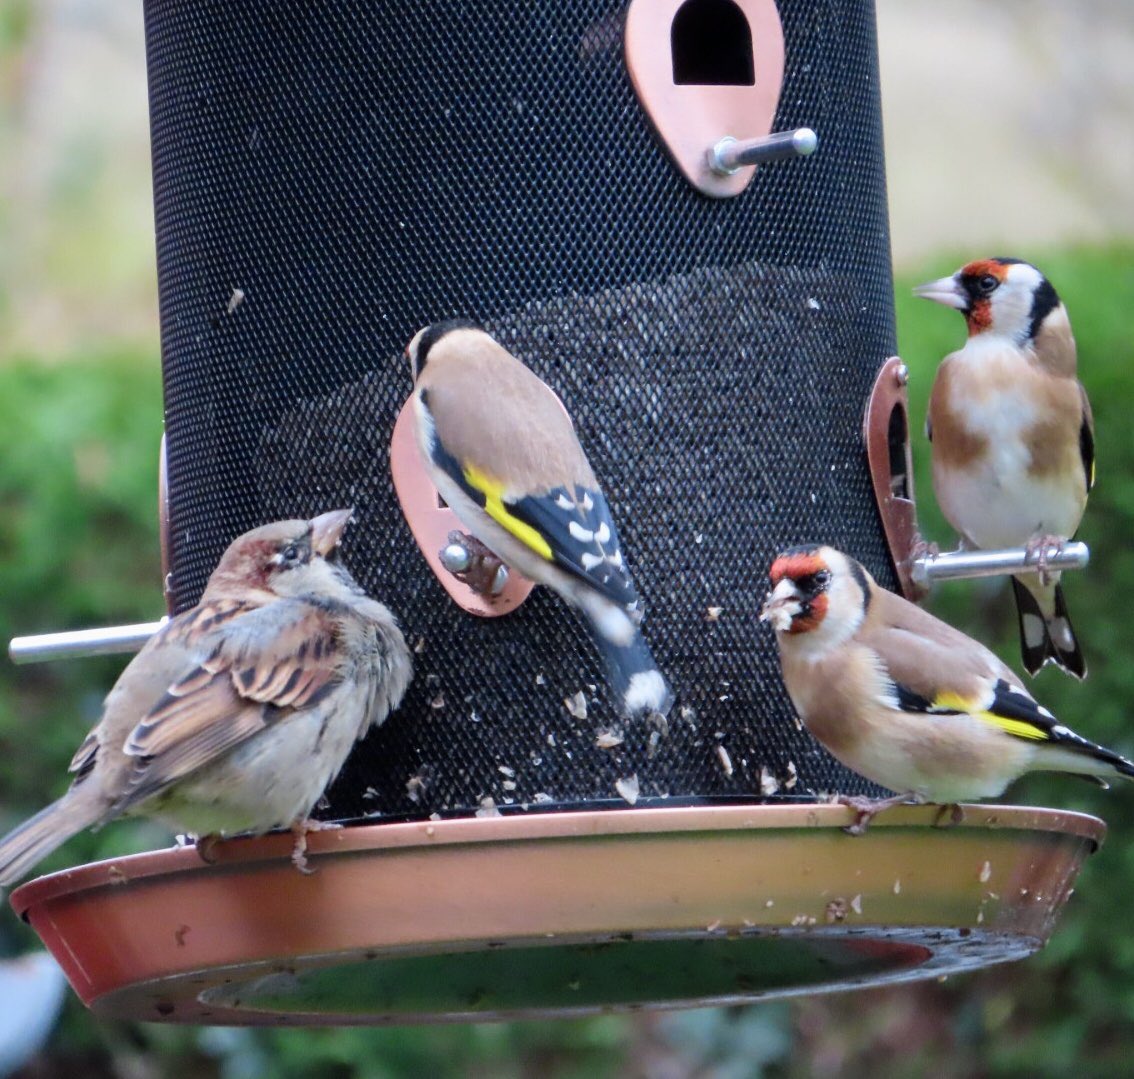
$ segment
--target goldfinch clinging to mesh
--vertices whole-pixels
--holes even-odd
[[[605,664],[621,711],[628,716],[651,712],[668,713],[673,697],[639,630],[640,604],[607,503],[561,401],[546,384],[481,329],[465,322],[444,322],[420,330],[407,347],[414,380],[414,404],[418,443],[426,468],[440,494],[468,530],[502,560],[536,583],[545,584],[585,615]]]
[[[1057,573],[1046,572],[1045,551],[1062,545],[1077,530],[1094,476],[1094,442],[1091,409],[1084,389],[1076,377],[1076,350],[1067,313],[1053,287],[1035,267],[1015,259],[995,258],[969,263],[952,276],[915,288],[916,295],[956,308],[964,314],[970,335],[965,346],[941,362],[931,394],[926,430],[931,440],[934,489],[943,513],[968,547],[985,549],[1027,545],[1040,571],[1013,577],[1025,669],[1033,675],[1048,661],[1080,679],[1086,675],[1086,665],[1070,622]]]
[[[1107,780],[1115,777],[1134,778],[1134,763],[1073,733],[1031,697],[1014,673],[985,647],[904,599],[881,588],[858,562],[828,546],[810,545],[787,550],[776,558],[770,570],[772,588],[760,616],[775,628],[786,689],[805,727],[842,763],[872,781],[899,793],[898,798],[874,802],[844,799],[859,810],[859,825],[888,803],[908,799],[948,804],[997,796],[1014,780],[1028,771],[1061,771]]]

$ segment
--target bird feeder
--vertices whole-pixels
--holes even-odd
[[[789,544],[821,539],[855,555],[885,587],[898,588],[914,527],[904,399],[895,346],[874,17],[870,0],[530,0],[422,0],[412,15],[377,2],[146,0],[146,18],[167,439],[170,612],[191,608],[227,542],[253,525],[353,505],[344,556],[356,578],[399,615],[414,653],[415,677],[402,709],[358,746],[320,814],[349,825],[311,836],[312,877],[291,870],[284,836],[228,841],[208,867],[188,848],[87,866],[25,885],[12,900],[59,956],[79,994],[100,1013],[208,1023],[383,1022],[542,1014],[738,1000],[932,975],[1028,954],[1044,942],[1080,865],[1102,836],[1097,820],[1040,810],[968,808],[961,826],[936,829],[934,809],[893,810],[859,838],[842,834],[850,812],[822,802],[830,793],[881,793],[833,761],[793,719],[770,631],[757,623],[771,554]],[[394,427],[411,387],[403,348],[419,327],[455,315],[475,319],[559,393],[602,482],[647,610],[643,629],[678,698],[667,721],[620,721],[582,623],[555,595],[517,583],[507,602],[466,602],[437,551],[454,524]]]

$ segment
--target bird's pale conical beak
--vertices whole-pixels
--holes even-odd
[[[954,277],[951,276],[917,286],[913,290],[914,295],[960,310],[964,310],[968,307],[969,299]]]
[[[353,515],[353,508],[330,511],[313,518],[310,522],[312,532],[311,541],[314,552],[323,557],[327,557],[339,544],[343,531]]]
[[[776,631],[785,632],[790,628],[793,620],[803,609],[800,595],[793,581],[785,576],[768,595],[760,615],[760,620],[770,622]]]

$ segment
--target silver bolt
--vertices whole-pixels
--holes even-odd
[[[440,551],[440,560],[443,566],[451,573],[457,574],[467,571],[471,564],[471,555],[467,548],[460,544],[450,543]]]
[[[903,387],[907,385],[909,381],[909,372],[908,367],[904,364],[900,364],[895,370],[895,377],[898,386]]]
[[[508,567],[502,563],[498,568],[494,577],[490,591],[492,595],[498,595],[502,592],[508,581]]]

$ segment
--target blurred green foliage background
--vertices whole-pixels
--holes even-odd
[[[115,83],[116,61],[141,56],[137,27],[125,34],[114,15],[108,32],[82,33],[115,5],[0,0],[0,641],[22,633],[149,620],[161,612],[155,489],[162,413],[143,95]],[[1067,778],[1028,777],[1011,791],[1012,800],[1087,810],[1108,820],[1111,839],[1088,866],[1050,947],[1026,962],[939,982],[746,1007],[580,1021],[374,1030],[276,1031],[171,1028],[95,1020],[71,994],[49,1046],[21,1074],[32,1077],[376,1079],[417,1076],[697,1079],[834,1076],[1111,1076],[1125,1073],[1134,1030],[1134,936],[1126,928],[1134,879],[1134,784],[1107,793]],[[901,353],[911,369],[912,416],[922,532],[947,546],[952,540],[933,504],[921,421],[935,363],[964,338],[957,315],[911,297],[909,287],[984,254],[1010,254],[1033,260],[1046,272],[1068,303],[1098,424],[1098,483],[1080,534],[1093,550],[1090,569],[1067,577],[1067,595],[1092,671],[1083,686],[1049,670],[1036,679],[1036,694],[1073,727],[1129,755],[1134,754],[1134,632],[1129,607],[1134,591],[1134,447],[1131,303],[1134,298],[1134,245],[1075,247],[997,242],[997,250],[952,250],[905,259],[895,288]],[[111,657],[17,668],[0,661],[0,830],[63,791],[69,759],[123,663]],[[1011,600],[1002,583],[944,585],[932,598],[933,608],[1019,664]],[[44,869],[167,843],[164,831],[126,821],[72,840]],[[107,61],[101,96],[75,77],[44,85],[44,69],[75,70],[101,50]],[[902,181],[901,140],[889,129],[890,164],[901,206],[929,209],[925,193]],[[0,956],[39,947],[31,931],[0,909]],[[69,38],[54,31],[61,19],[80,29]],[[1071,166],[1055,186],[1076,187]],[[99,97],[115,105],[91,120]]]

